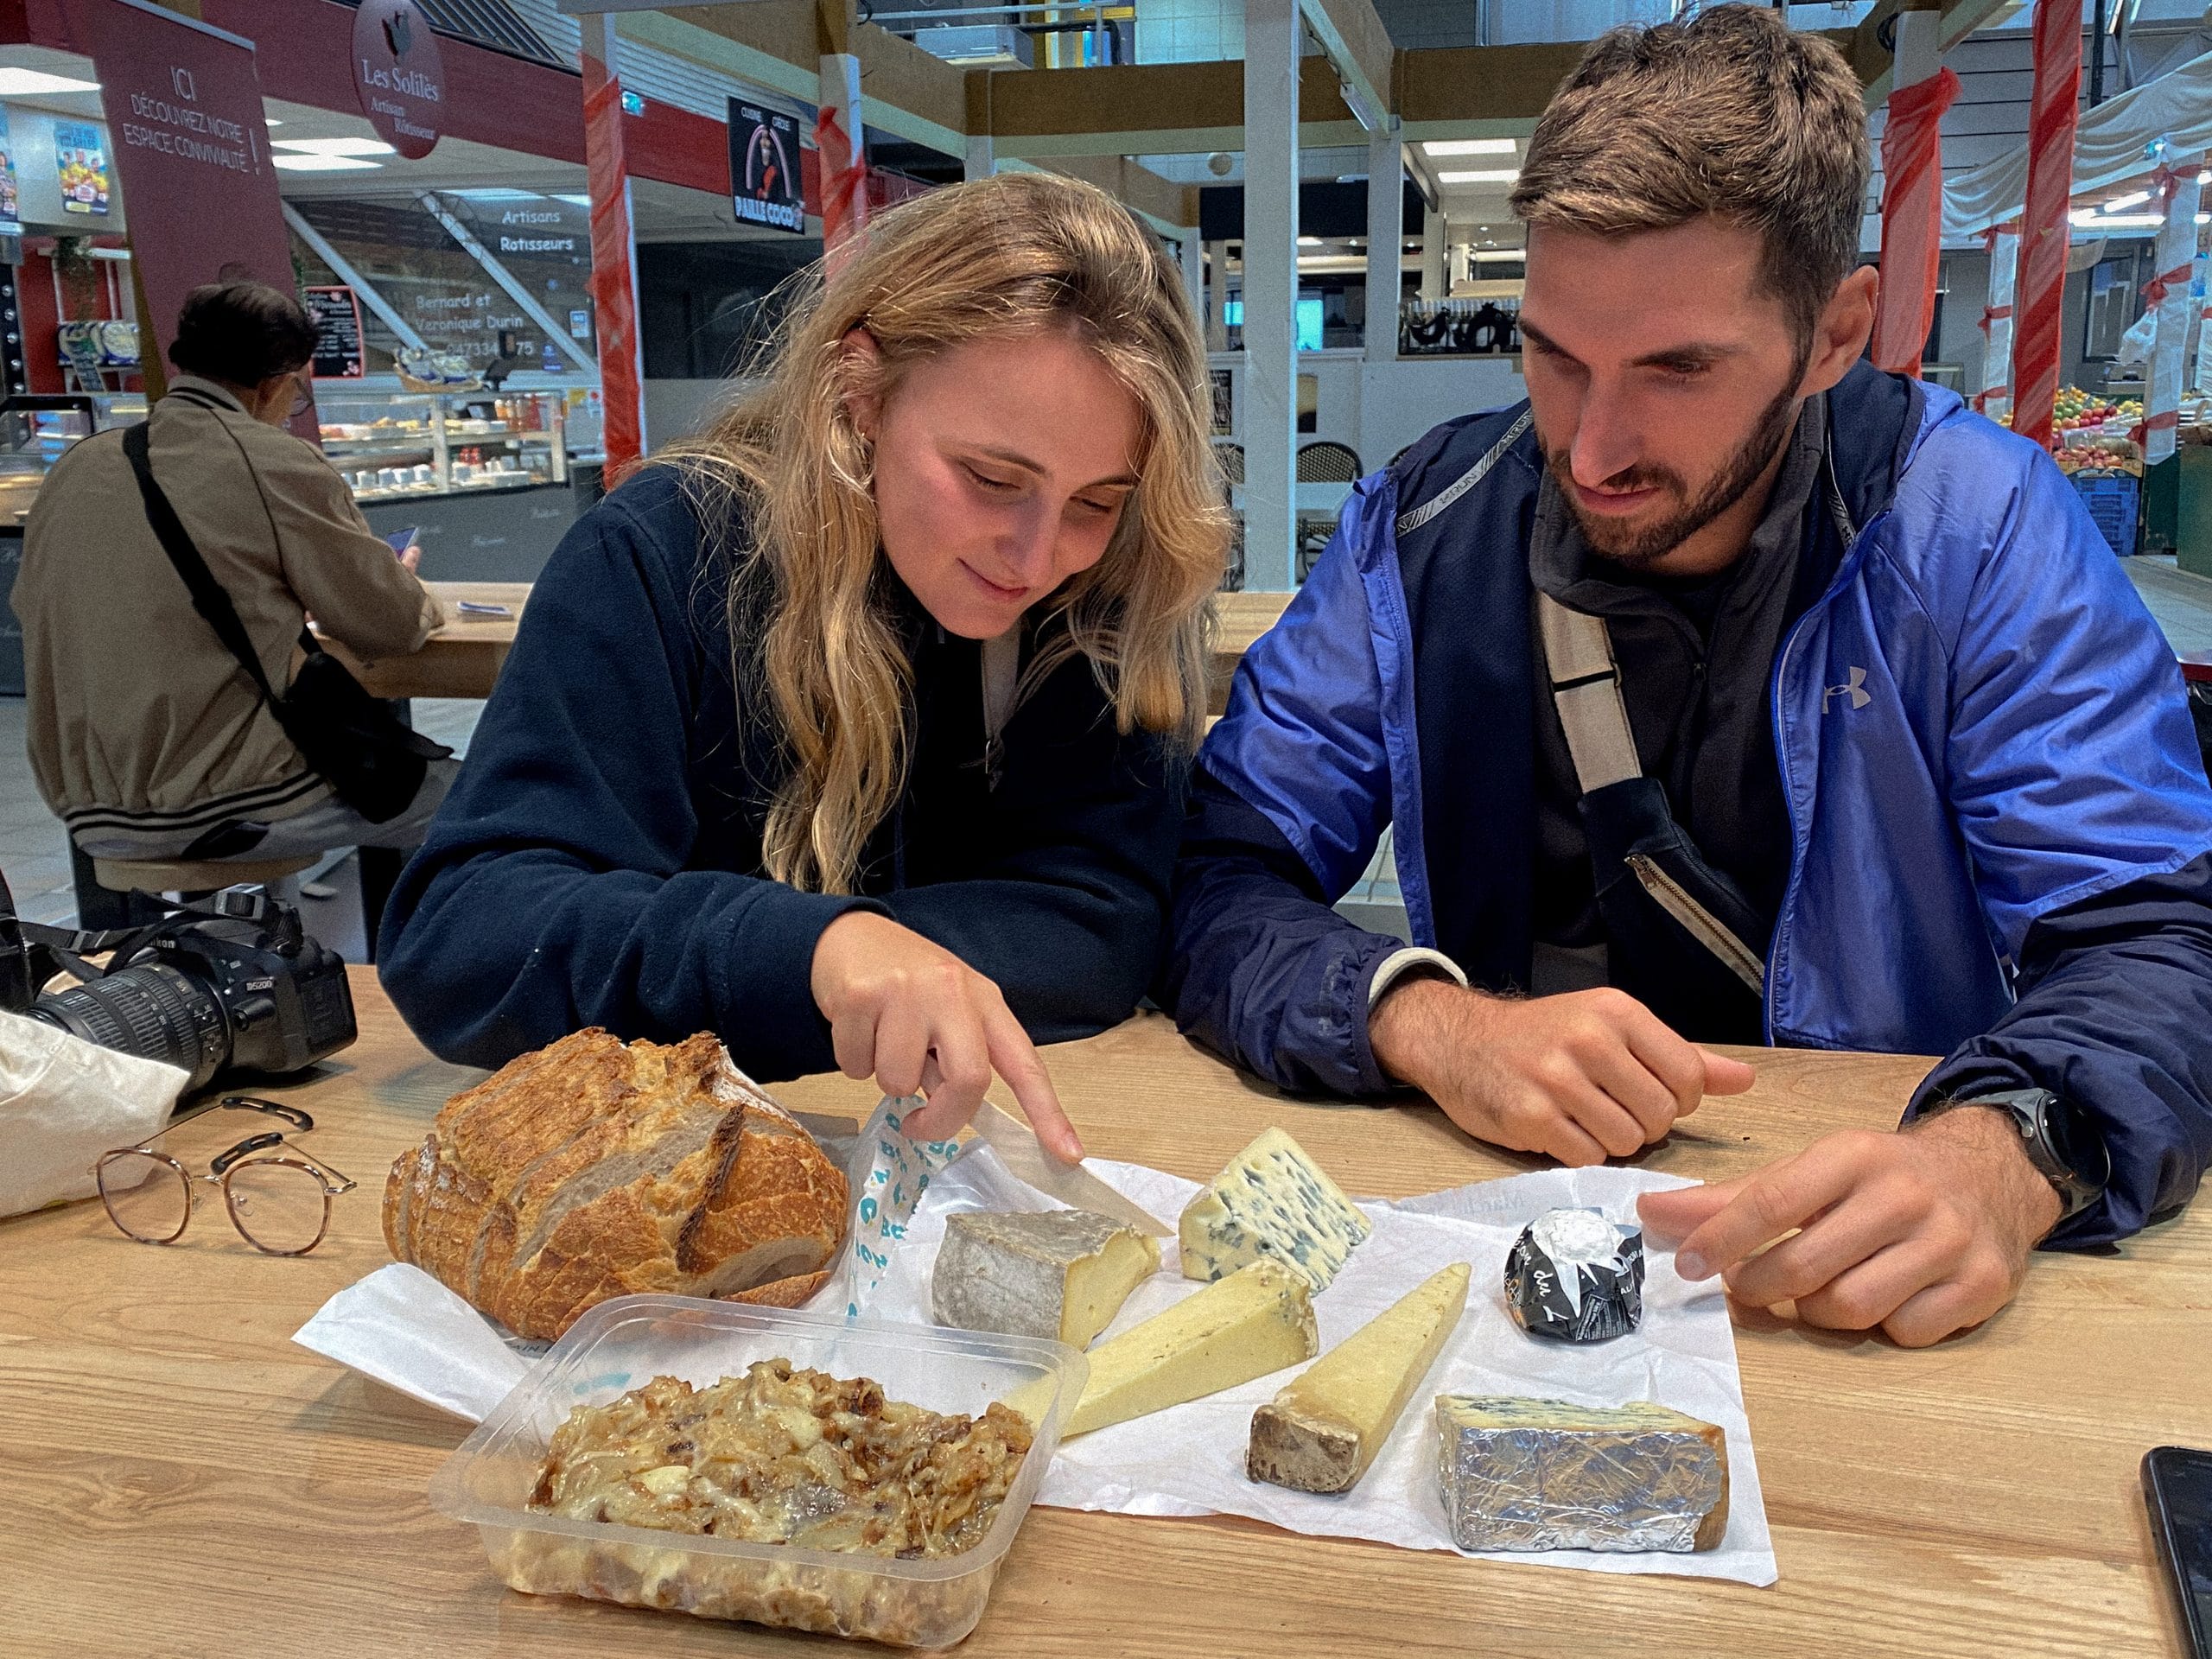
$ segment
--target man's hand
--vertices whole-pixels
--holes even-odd
[[[1460,1128],[1484,1140],[1509,1148],[1547,1154],[1572,1166],[1633,1154],[1665,1136],[1677,1118],[1694,1110],[1704,1095],[1738,1093],[1751,1087],[1756,1073],[1741,1062],[1711,1054],[1681,1039],[1634,999],[1617,990],[1601,989],[1523,1001],[1500,999],[1432,978],[1393,986],[1370,1016],[1370,1046],[1387,1074],[1424,1090]]]
[[[850,912],[833,921],[818,939],[810,969],[810,993],[830,1026],[840,1070],[855,1079],[874,1076],[887,1095],[926,1095],[927,1105],[904,1121],[905,1133],[918,1140],[948,1139],[973,1118],[995,1071],[1005,1078],[1046,1148],[1065,1163],[1084,1156],[1079,1138],[1061,1108],[1042,1063],[996,985],[939,945],[875,912]]]
[[[2062,1217],[2059,1195],[2029,1161],[2010,1116],[1992,1109],[1962,1105],[1897,1133],[1849,1131],[1833,1134],[1751,1175],[1724,1183],[1643,1195],[1639,1212],[1655,1235],[1681,1239],[1675,1266],[1686,1280],[1722,1273],[1730,1294],[1739,1302],[1764,1307],[1789,1300],[1807,1324],[1844,1330],[1881,1328],[1903,1346],[1924,1346],[1986,1319],[2011,1300],[2018,1289],[2031,1250]]]
[[[411,573],[418,573],[423,551],[417,543],[410,543],[397,556],[402,567]]]

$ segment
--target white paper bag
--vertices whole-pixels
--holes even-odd
[[[98,1192],[92,1167],[106,1151],[131,1147],[164,1126],[189,1075],[181,1068],[98,1046],[54,1026],[0,1010],[0,1215],[12,1215],[54,1204],[92,1197]]]

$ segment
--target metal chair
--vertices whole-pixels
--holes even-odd
[[[1324,440],[1304,445],[1297,451],[1295,477],[1299,483],[1355,482],[1364,474],[1357,453],[1344,443]]]

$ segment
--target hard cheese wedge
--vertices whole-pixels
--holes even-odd
[[[1182,1272],[1193,1280],[1216,1280],[1262,1258],[1282,1262],[1301,1275],[1315,1293],[1326,1288],[1351,1251],[1371,1231],[1371,1224],[1285,1131],[1270,1128],[1249,1145],[1183,1211],[1179,1222]]]
[[[1325,1493],[1347,1491],[1364,1473],[1464,1313],[1471,1272],[1467,1263],[1448,1265],[1332,1350],[1254,1414],[1248,1447],[1248,1478],[1297,1490]]]
[[[1155,1239],[1090,1211],[1066,1210],[1038,1213],[957,1213],[950,1217],[932,1278],[933,1313],[939,1323],[971,1330],[1053,1338],[1083,1349],[1110,1322],[1135,1287],[1160,1268],[1160,1249]]]
[[[1605,1410],[1538,1399],[1445,1395],[1436,1398],[1443,1495],[1455,1544],[1470,1550],[1694,1551],[1716,1548],[1726,1530],[1727,1473],[1725,1435],[1719,1427],[1647,1401]]]
[[[1313,1357],[1318,1348],[1318,1334],[1306,1281],[1278,1262],[1261,1261],[1235,1273],[1103,1344],[1090,1357],[1089,1380],[1062,1438],[1068,1438],[1202,1397]],[[1037,1422],[1046,1402],[1046,1382],[1020,1389],[1005,1402]]]

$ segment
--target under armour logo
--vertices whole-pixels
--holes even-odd
[[[1867,672],[1863,667],[1853,666],[1849,671],[1847,683],[1826,688],[1823,694],[1822,714],[1827,713],[1830,701],[1839,696],[1848,696],[1852,709],[1862,709],[1872,701],[1871,695],[1863,689]]]

